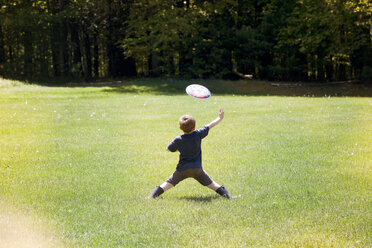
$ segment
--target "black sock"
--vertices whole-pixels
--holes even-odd
[[[153,191],[148,198],[155,198],[159,196],[163,193],[164,193],[164,190],[159,186],[157,186]]]
[[[222,196],[230,199],[231,198],[232,198],[230,194],[224,186],[222,185],[221,187],[216,190],[216,192]]]

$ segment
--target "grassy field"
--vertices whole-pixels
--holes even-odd
[[[173,81],[158,79],[153,82],[139,80],[115,85],[59,87],[36,86],[0,79],[0,247],[44,247],[292,247],[371,247],[372,225],[372,141],[372,97],[309,97],[267,96],[259,92],[254,96],[229,92],[224,82],[205,82],[213,91],[209,100],[196,100],[183,93],[184,86],[193,81]],[[174,170],[179,156],[175,153],[167,153],[164,148],[179,132],[178,117],[186,113],[193,114],[199,128],[216,118],[219,106],[225,109],[225,118],[203,141],[203,167],[217,183],[225,185],[232,195],[242,195],[236,200],[226,200],[189,178],[157,199],[146,199],[156,185],[161,184]]]

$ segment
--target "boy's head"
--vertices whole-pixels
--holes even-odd
[[[184,115],[180,117],[179,121],[180,129],[185,133],[192,133],[190,132],[194,131],[196,122],[195,118],[190,115]]]

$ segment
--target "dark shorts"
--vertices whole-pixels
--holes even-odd
[[[206,186],[212,183],[213,182],[212,180],[206,172],[201,168],[190,168],[192,169],[181,170],[177,170],[165,181],[175,186],[180,182],[185,179],[191,177],[198,181],[198,182],[204,186]]]

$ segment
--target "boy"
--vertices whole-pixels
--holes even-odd
[[[219,111],[219,117],[207,125],[199,129],[195,130],[195,119],[189,115],[184,115],[180,117],[179,122],[180,128],[185,134],[177,136],[167,147],[166,150],[172,152],[178,151],[180,153],[179,160],[176,170],[164,183],[159,186],[157,186],[148,198],[154,198],[159,196],[167,190],[177,185],[181,181],[187,178],[192,177],[198,181],[201,184],[215,191],[222,196],[231,199],[231,196],[224,186],[221,186],[212,180],[202,168],[201,151],[201,140],[208,135],[209,130],[218,124],[224,117],[224,112],[222,108]]]

